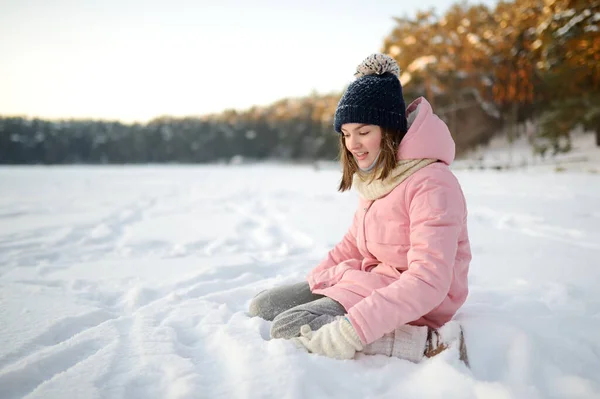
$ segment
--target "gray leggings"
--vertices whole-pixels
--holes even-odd
[[[249,308],[249,313],[252,317],[257,316],[269,321],[273,321],[271,328],[271,337],[288,339],[299,336],[301,325],[308,324],[314,332],[324,325],[333,322],[337,316],[343,316],[347,312],[342,305],[330,298],[312,293],[307,282],[277,287],[260,292],[251,302]]]

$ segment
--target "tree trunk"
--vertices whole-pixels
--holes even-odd
[[[596,129],[595,134],[596,140],[596,144],[599,148],[600,146],[600,129]]]
[[[514,100],[510,107],[508,118],[508,124],[507,137],[509,146],[508,147],[508,166],[510,167],[513,161],[513,144],[516,138],[518,114],[519,105]]]

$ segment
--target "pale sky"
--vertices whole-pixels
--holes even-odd
[[[387,0],[311,0],[297,1],[275,0],[195,0],[0,0],[0,115],[17,115],[48,118],[87,118],[145,122],[157,116],[196,116],[231,108],[246,109],[253,105],[266,105],[282,98],[308,95],[313,91],[324,93],[339,91],[352,79],[356,67],[366,56],[381,49],[385,37],[394,27],[393,16],[413,16],[416,11],[434,7],[440,14],[456,0],[427,0],[413,1]],[[481,0],[488,5],[494,5],[496,0]]]

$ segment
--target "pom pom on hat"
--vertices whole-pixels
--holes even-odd
[[[376,53],[372,54],[362,61],[354,75],[357,78],[369,75],[380,75],[387,72],[391,73],[398,78],[400,77],[400,69],[396,61],[391,57],[384,54]]]

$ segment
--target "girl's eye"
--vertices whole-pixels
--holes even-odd
[[[365,132],[358,133],[362,136],[366,135],[370,133],[369,131],[367,131]]]
[[[350,135],[348,135],[344,134],[343,137],[346,138],[350,137]]]

